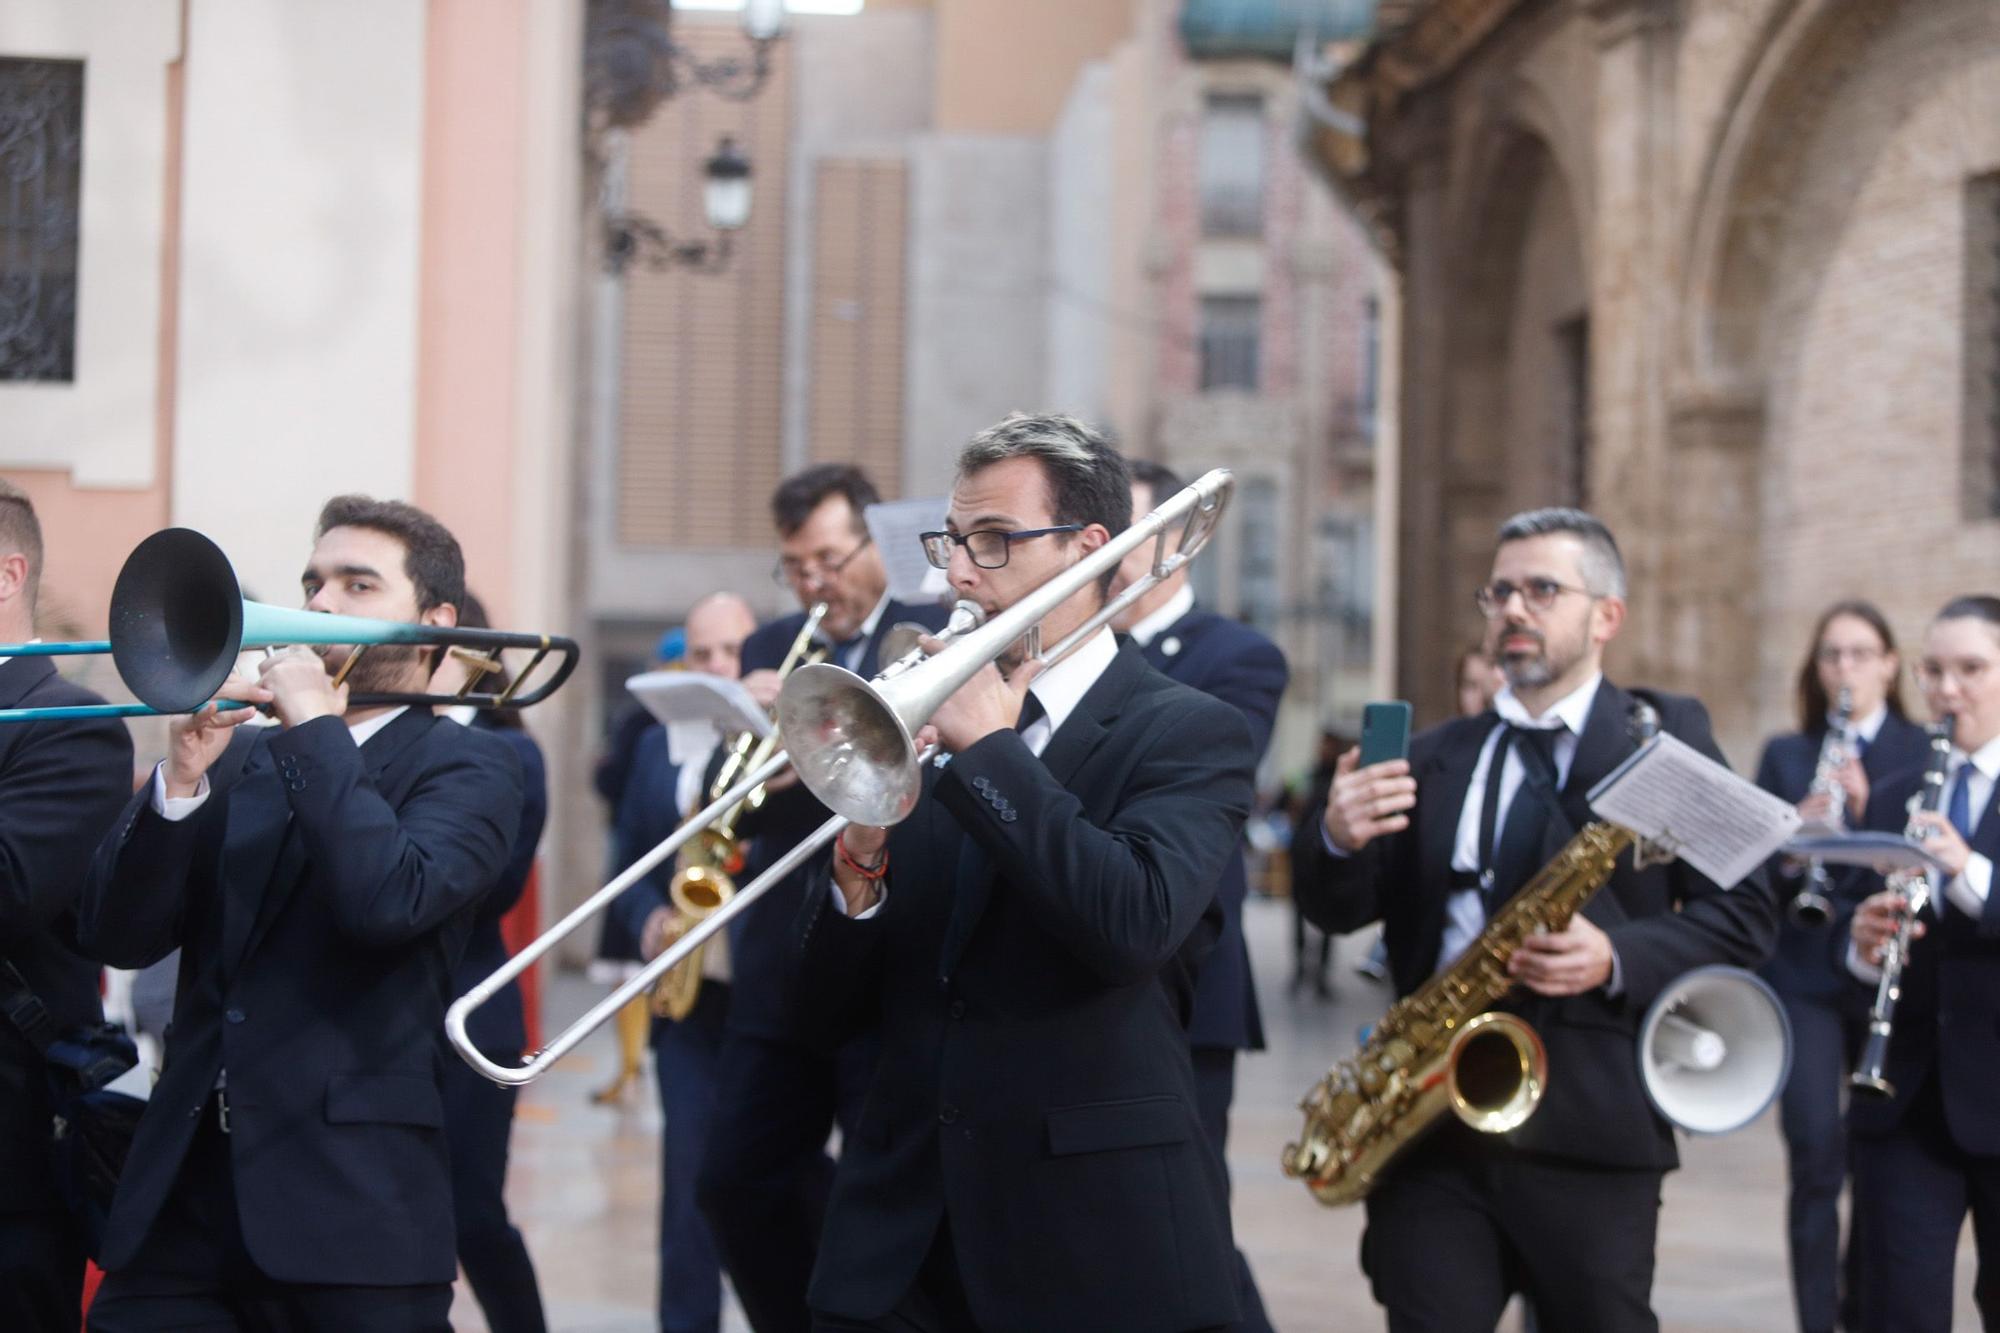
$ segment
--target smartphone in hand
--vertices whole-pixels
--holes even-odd
[[[1390,760],[1408,758],[1412,707],[1407,701],[1381,701],[1366,704],[1363,713],[1358,767],[1362,768]]]

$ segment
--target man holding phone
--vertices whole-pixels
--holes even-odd
[[[1547,1097],[1523,1127],[1504,1136],[1479,1135],[1453,1119],[1403,1156],[1370,1195],[1362,1261],[1393,1330],[1492,1327],[1514,1290],[1529,1294],[1543,1332],[1656,1330],[1650,1299],[1661,1177],[1677,1163],[1671,1131],[1646,1100],[1634,1055],[1638,1026],[1652,1001],[1681,972],[1711,962],[1753,967],[1772,948],[1778,903],[1761,873],[1729,893],[1680,861],[1636,870],[1627,854],[1603,889],[1564,931],[1529,938],[1507,965],[1520,987],[1504,1006],[1525,1016],[1546,1042],[1551,1075]],[[1321,842],[1301,856],[1300,907],[1326,930],[1348,931],[1382,920],[1397,995],[1408,995],[1457,958],[1493,915],[1591,818],[1586,793],[1636,748],[1629,722],[1639,700],[1603,677],[1602,655],[1626,617],[1624,568],[1613,536],[1595,517],[1571,508],[1520,513],[1500,528],[1490,580],[1475,597],[1493,627],[1506,684],[1489,711],[1417,735],[1408,757],[1363,766],[1357,753],[1342,758],[1321,820]],[[1646,691],[1663,729],[1720,762],[1705,709],[1697,700]],[[1452,1281],[1438,1281],[1438,1254],[1451,1255]]]

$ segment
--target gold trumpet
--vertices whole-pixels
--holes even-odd
[[[700,830],[684,852],[668,893],[676,913],[662,936],[662,950],[675,945],[692,927],[728,902],[735,892],[734,877],[745,859],[734,826],[744,811],[759,809],[767,791],[761,784],[708,827]],[[696,1006],[703,979],[702,968],[706,940],[693,945],[685,960],[662,974],[651,995],[651,1010],[656,1016],[674,1021],[684,1020]],[[764,765],[779,743],[775,726],[760,742],[749,731],[738,735],[708,794],[711,801],[721,798],[744,771]],[[825,655],[825,647],[811,642],[829,606],[819,601],[810,610],[778,673],[782,683],[798,665],[817,661]]]

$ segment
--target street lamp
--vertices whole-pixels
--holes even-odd
[[[725,268],[730,256],[730,234],[747,224],[752,202],[752,170],[748,158],[742,154],[731,137],[724,135],[704,166],[704,208],[707,222],[716,234],[712,239],[675,240],[664,228],[642,214],[628,211],[606,216],[605,261],[608,272],[618,277],[636,263],[656,272],[684,266],[696,272],[715,273]]]

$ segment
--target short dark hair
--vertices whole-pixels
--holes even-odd
[[[851,464],[828,463],[812,466],[783,480],[772,494],[771,506],[774,523],[780,535],[788,537],[800,529],[823,502],[837,494],[849,501],[857,533],[865,530],[863,516],[864,508],[880,502],[880,493],[861,468]]]
[[[359,527],[383,533],[399,540],[405,548],[405,572],[414,585],[420,614],[445,603],[461,609],[466,600],[465,569],[461,546],[449,530],[426,511],[404,502],[351,494],[334,497],[325,503],[317,523],[316,538],[337,527]]]
[[[1162,501],[1185,489],[1185,482],[1177,472],[1165,464],[1153,460],[1132,458],[1127,460],[1133,486],[1143,485],[1148,488],[1153,506],[1157,507]],[[1141,516],[1135,513],[1134,518]]]
[[[1541,535],[1564,534],[1578,537],[1584,549],[1580,570],[1591,595],[1625,597],[1627,589],[1624,562],[1614,537],[1603,522],[1584,510],[1568,507],[1548,507],[1518,513],[1502,524],[1497,537],[1496,546]]]
[[[960,480],[1013,457],[1032,457],[1040,463],[1048,493],[1052,524],[1102,525],[1115,537],[1132,523],[1132,473],[1126,459],[1110,446],[1099,432],[1075,418],[1059,414],[1034,415],[1016,412],[974,436],[960,452],[955,472]],[[1100,580],[1100,591],[1107,591],[1116,573],[1115,566]]]
[[[2000,628],[2000,598],[1982,594],[1972,594],[1954,597],[1935,615],[1934,620],[1965,618],[1979,619]]]
[[[43,562],[43,538],[40,524],[31,501],[26,492],[0,478],[0,555],[19,553],[25,557],[27,566],[25,585],[28,608],[32,611],[36,605]]]
[[[1885,616],[1873,603],[1859,599],[1847,599],[1833,603],[1818,617],[1797,682],[1797,697],[1801,731],[1810,735],[1825,735],[1831,703],[1818,674],[1817,663],[1819,644],[1832,620],[1843,616],[1858,619],[1868,624],[1879,638],[1883,651],[1892,654],[1898,652],[1895,637]],[[1901,690],[1901,667],[1891,681],[1886,696],[1886,706],[1898,718],[1908,717]]]

